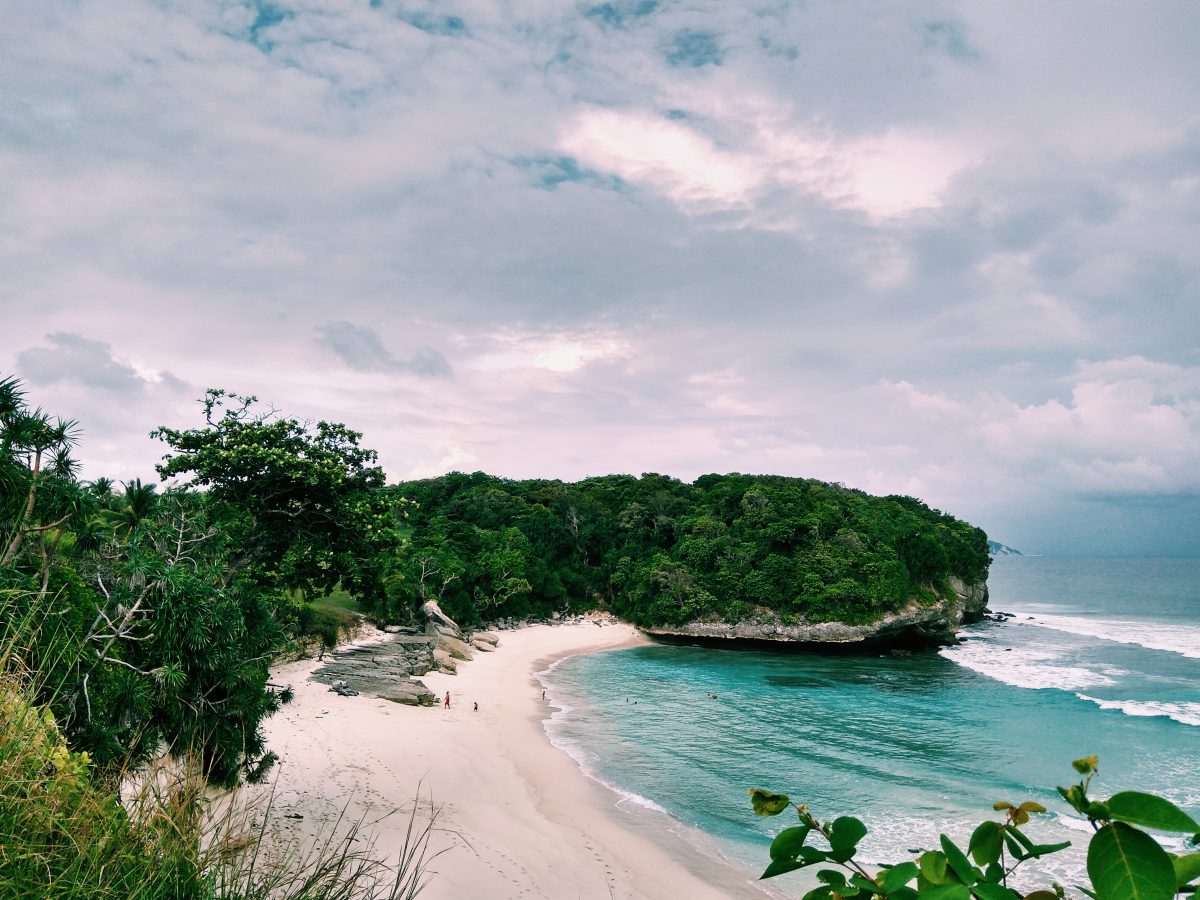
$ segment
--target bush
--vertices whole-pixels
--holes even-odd
[[[804,804],[792,804],[787,796],[753,788],[749,792],[756,815],[775,816],[794,806],[801,823],[777,834],[770,848],[771,861],[760,878],[764,879],[828,862],[838,867],[821,869],[816,875],[821,885],[806,893],[804,900],[881,897],[890,900],[1021,900],[1023,894],[1009,886],[1009,879],[1022,863],[1064,850],[1071,843],[1035,844],[1022,829],[1034,814],[1047,812],[1039,802],[997,802],[993,809],[1002,815],[1002,821],[985,821],[973,830],[965,850],[943,833],[939,849],[916,851],[916,859],[880,867],[874,874],[854,856],[868,829],[859,819],[847,815],[822,824]],[[1193,850],[1200,841],[1200,824],[1164,798],[1133,791],[1120,792],[1102,801],[1090,797],[1088,791],[1099,761],[1093,755],[1071,763],[1083,780],[1058,791],[1071,807],[1087,818],[1094,831],[1087,852],[1087,870],[1092,886],[1082,891],[1095,900],[1170,900],[1177,894],[1194,895],[1200,885],[1200,853],[1170,854],[1142,828],[1189,835]],[[1025,900],[1055,900],[1064,896],[1064,887],[1055,884],[1023,895]],[[809,843],[811,837],[829,849]]]

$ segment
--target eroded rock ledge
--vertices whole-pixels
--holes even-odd
[[[783,624],[776,621],[698,622],[678,626],[642,628],[643,632],[652,638],[663,642],[784,649],[785,645],[793,645],[795,649],[825,652],[863,652],[894,648],[923,648],[955,643],[958,630],[961,625],[981,620],[986,610],[988,595],[986,581],[967,583],[952,577],[950,583],[953,593],[932,604],[913,603],[870,624],[854,625],[838,622]]]

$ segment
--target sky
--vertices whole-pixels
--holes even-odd
[[[198,427],[206,387],[257,395],[295,418],[340,421],[363,433],[392,481],[475,469],[513,478],[659,472],[689,480],[711,471],[816,477],[873,492],[915,495],[1027,553],[1200,555],[1200,53],[1200,6],[1190,2],[731,2],[498,0],[47,0],[8,8],[0,35],[0,374],[21,377],[32,403],[81,423],[83,477],[149,478],[165,447],[147,436],[156,426]]]

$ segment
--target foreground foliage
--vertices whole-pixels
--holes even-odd
[[[855,858],[868,828],[858,819],[847,815],[822,824],[804,804],[792,804],[788,796],[759,789],[749,791],[755,814],[772,817],[794,807],[801,823],[778,833],[770,848],[771,861],[761,877],[765,879],[817,865],[834,864],[817,872],[820,885],[807,893],[804,900],[886,897],[890,900],[1052,900],[1065,896],[1065,888],[1057,884],[1031,891],[1017,891],[1009,880],[1023,863],[1065,850],[1071,843],[1037,844],[1023,830],[1032,814],[1047,812],[1039,802],[997,802],[993,808],[1004,815],[1001,821],[984,821],[973,831],[965,850],[943,833],[939,848],[922,852],[913,860],[883,866],[876,872]],[[1169,854],[1145,829],[1189,835],[1193,849],[1200,841],[1200,824],[1178,807],[1159,796],[1127,790],[1100,801],[1088,794],[1099,763],[1094,755],[1071,763],[1082,780],[1058,791],[1072,808],[1087,819],[1094,831],[1087,850],[1087,870],[1091,885],[1074,887],[1093,900],[1169,900],[1177,894],[1192,895],[1200,888],[1200,852]]]
[[[153,764],[132,769],[97,768],[88,752],[72,749],[51,708],[36,701],[54,680],[53,659],[37,653],[39,617],[14,618],[14,598],[0,594],[0,803],[0,898],[53,898],[57,900],[383,900],[412,900],[429,881],[428,863],[437,855],[429,849],[437,812],[430,808],[419,817],[416,803],[398,859],[390,865],[377,856],[361,822],[338,820],[304,846],[280,841],[268,834],[270,803],[246,804],[235,795],[214,796],[197,759],[185,754],[157,758]]]

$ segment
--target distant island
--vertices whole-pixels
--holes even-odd
[[[996,541],[989,539],[987,541],[989,555],[993,557],[1004,555],[1023,555],[1021,551]]]

